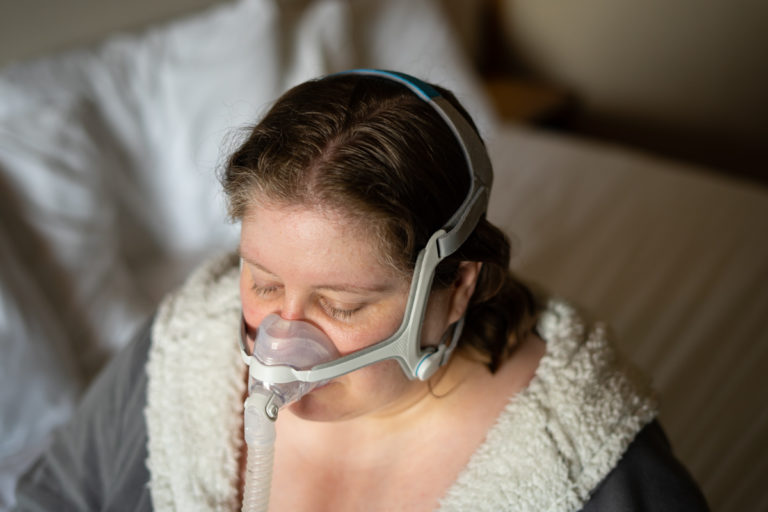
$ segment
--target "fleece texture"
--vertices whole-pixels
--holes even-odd
[[[618,462],[637,433],[657,415],[657,406],[646,386],[628,377],[631,373],[620,360],[608,340],[605,327],[599,324],[589,328],[574,308],[561,301],[550,300],[537,325],[538,334],[546,341],[547,349],[533,378],[526,389],[514,396],[441,503],[440,511],[576,511],[582,508],[595,488]]]
[[[167,297],[160,306],[154,323],[147,367],[148,377],[146,417],[148,436],[148,462],[153,509],[160,511],[238,511],[238,459],[242,445],[243,413],[243,399],[246,387],[245,366],[239,354],[238,335],[240,312],[237,257],[229,256],[211,262],[198,269],[181,289]]]
[[[574,511],[583,508],[591,493],[617,463],[637,433],[656,416],[656,404],[644,386],[636,384],[612,348],[603,325],[588,326],[575,309],[561,301],[549,300],[537,327],[548,348],[528,388],[513,396],[482,444],[440,503],[440,511]],[[155,321],[148,365],[148,399],[145,414],[148,431],[148,462],[154,510],[238,510],[238,458],[242,445],[242,405],[245,388],[245,366],[240,358],[237,338],[240,313],[237,258],[229,256],[212,261],[199,269],[180,290],[164,299]]]

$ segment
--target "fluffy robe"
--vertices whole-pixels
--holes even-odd
[[[615,466],[639,430],[656,416],[656,405],[644,387],[636,385],[610,345],[603,325],[589,327],[574,309],[563,302],[553,300],[548,303],[538,325],[539,334],[547,343],[547,350],[529,387],[512,397],[485,440],[441,502],[439,510],[446,511],[572,511],[580,509],[603,478]],[[145,413],[149,437],[148,462],[153,503],[156,510],[237,510],[238,457],[242,444],[242,400],[245,389],[244,366],[240,358],[237,339],[240,313],[237,258],[227,255],[200,268],[180,290],[166,298],[156,318],[148,366],[148,401]]]

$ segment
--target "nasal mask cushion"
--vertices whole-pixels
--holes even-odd
[[[339,354],[334,345],[322,330],[307,322],[283,320],[278,314],[270,314],[261,322],[254,340],[250,337],[244,321],[241,326],[242,357],[249,366],[249,395],[255,389],[266,390],[272,393],[270,405],[278,408],[298,399],[325,382],[322,381],[314,382],[296,381],[281,383],[262,380],[257,370],[259,364],[267,366],[285,365],[298,370],[306,370],[318,364],[338,359]],[[248,355],[247,341],[253,344],[252,356]],[[259,363],[254,364],[253,359]]]
[[[484,146],[470,123],[434,87],[411,76],[391,71],[361,69],[341,73],[373,76],[393,81],[406,87],[432,107],[448,125],[462,149],[470,176],[470,188],[463,202],[442,228],[435,232],[417,256],[407,304],[401,325],[392,336],[373,345],[343,357],[321,362],[315,361],[311,367],[282,358],[273,363],[267,363],[256,357],[251,357],[245,352],[246,327],[244,321],[241,331],[241,345],[244,359],[250,366],[250,374],[254,380],[273,386],[295,382],[310,383],[323,382],[385,359],[397,359],[407,378],[424,380],[429,379],[439,367],[447,363],[458,342],[463,326],[463,318],[454,326],[450,340],[437,346],[422,347],[421,334],[435,269],[440,262],[454,252],[464,243],[486,211],[493,177],[490,161]]]

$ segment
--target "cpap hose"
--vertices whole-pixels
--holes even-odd
[[[255,378],[252,370],[249,374],[249,395],[244,404],[244,436],[247,446],[247,460],[242,512],[266,512],[268,508],[274,456],[275,423],[279,408],[297,400],[324,383],[291,382],[282,384],[264,382]],[[307,322],[282,320],[278,315],[270,314],[262,321],[253,344],[253,356],[266,365],[290,365],[297,369],[305,369],[339,357],[338,350],[321,330]]]
[[[266,512],[268,507],[274,455],[275,431],[274,419],[270,418],[265,411],[269,396],[257,390],[246,399],[244,407],[244,435],[247,446],[247,463],[242,512]]]

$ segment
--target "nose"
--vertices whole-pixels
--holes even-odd
[[[283,298],[282,304],[278,313],[280,317],[286,320],[305,320],[306,299],[297,295],[286,293]]]

